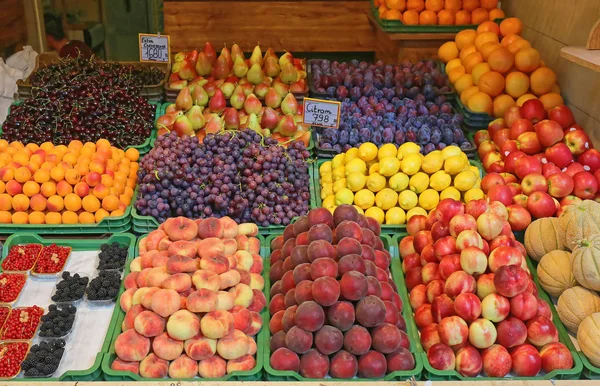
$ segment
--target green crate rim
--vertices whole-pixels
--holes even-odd
[[[411,345],[411,349],[415,362],[415,368],[411,370],[393,372],[380,379],[386,381],[399,381],[409,379],[412,377],[419,378],[423,368],[423,364],[421,359],[417,350],[418,335],[415,335],[416,329],[411,311],[406,313],[403,311],[407,328],[407,332]],[[270,364],[270,345],[269,341],[271,334],[267,327],[265,334],[264,362],[265,376],[268,381],[323,381],[323,379],[309,378],[302,377],[300,374],[292,371],[281,371],[273,369]],[[392,278],[396,283],[399,294],[405,307],[409,304],[405,286],[403,280],[400,282],[397,278],[397,270],[401,272],[400,261],[392,256],[391,267]],[[270,243],[278,235],[270,235],[265,238],[262,248],[264,256],[270,256]],[[356,377],[351,379],[326,378],[327,381],[346,382],[363,382],[368,380]],[[269,275],[265,274],[265,295],[269,304],[270,299],[270,289],[271,285]],[[392,254],[392,239],[387,235],[380,236],[386,246],[388,251]],[[265,272],[270,271],[270,266],[266,260],[265,267]],[[375,379],[367,379],[370,381],[375,381]]]
[[[313,208],[321,207],[322,201],[320,194],[320,179],[319,168],[322,164],[326,162],[331,161],[331,159],[320,159],[314,163],[314,169],[312,174],[314,179],[312,184],[314,188],[314,204]],[[399,232],[406,232],[406,224],[394,225],[389,225],[381,224],[381,232],[385,234],[392,235],[396,234]],[[481,163],[476,159],[469,159],[470,165],[475,166],[479,169],[481,179],[485,176],[485,172]]]
[[[549,304],[553,317],[552,321],[557,328],[559,333],[559,340],[570,350],[574,363],[573,368],[564,370],[555,370],[549,373],[532,377],[503,377],[505,378],[479,376],[480,377],[464,377],[454,370],[435,370],[429,363],[427,356],[418,339],[418,348],[421,354],[424,365],[424,375],[427,379],[434,380],[466,380],[470,381],[489,380],[548,380],[552,379],[563,380],[572,380],[579,379],[583,369],[583,364],[564,326],[560,320],[549,296],[541,287],[534,267],[530,259],[526,258],[527,264],[537,288],[539,297]],[[393,239],[393,244],[395,253],[395,257],[399,259],[399,243],[404,236],[402,235],[396,235]]]
[[[10,249],[14,245],[29,243],[36,243],[44,245],[49,245],[54,244],[72,247],[73,251],[82,251],[98,249],[102,244],[116,242],[128,245],[128,264],[135,256],[135,236],[128,233],[120,233],[111,235],[108,239],[44,239],[40,235],[33,233],[19,233],[9,236],[4,245],[2,252],[2,258],[0,262],[0,273],[1,271],[1,263],[6,257]],[[96,355],[96,359],[92,367],[86,370],[71,370],[67,371],[59,377],[47,378],[16,378],[12,380],[17,382],[62,381],[92,381],[99,380],[102,375],[101,364],[104,354],[108,351],[110,342],[116,326],[117,317],[117,313],[120,309],[118,301],[116,301],[103,344],[100,352]],[[119,291],[119,296],[125,291],[123,281]]]
[[[262,351],[264,346],[265,336],[264,331],[268,330],[268,308],[266,305],[261,314],[263,321],[263,326],[256,337],[257,348],[256,359],[256,366],[251,370],[234,372],[223,377],[219,378],[165,378],[171,381],[187,381],[191,382],[222,381],[259,381],[262,377],[263,360]],[[121,325],[126,313],[119,307],[116,313],[116,322],[112,337],[109,340],[109,347],[102,359],[101,363],[105,381],[121,382],[134,381],[149,381],[153,378],[144,378],[137,374],[126,371],[115,371],[110,367],[115,356],[114,345],[116,339],[121,333]],[[139,243],[148,235],[142,235],[137,240],[135,249],[137,255],[139,251]],[[256,236],[262,244],[264,240],[260,234]],[[263,276],[265,280],[269,277],[263,269]],[[127,273],[129,273],[129,266],[126,267]]]

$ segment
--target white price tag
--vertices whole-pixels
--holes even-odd
[[[339,127],[339,123],[341,108],[341,102],[309,98],[305,98],[303,102],[303,123],[311,125],[337,129]]]
[[[152,34],[144,34],[140,33],[139,36],[140,58],[140,62],[154,62],[169,63],[170,59],[169,55],[170,51],[170,35]]]

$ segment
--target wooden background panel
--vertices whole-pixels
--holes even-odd
[[[231,1],[224,2],[184,1],[170,1],[164,3],[164,16],[165,32],[171,35],[172,50],[177,51],[203,47],[206,41],[210,41],[217,50],[225,44],[229,46],[235,42],[245,51],[250,52],[258,42],[263,50],[270,47],[277,51],[287,50],[293,52],[369,52],[375,50],[374,34],[368,23],[366,14],[369,9],[369,1],[337,1],[333,3],[329,1],[294,2],[280,1],[261,2]]]

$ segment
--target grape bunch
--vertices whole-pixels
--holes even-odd
[[[302,142],[296,141],[285,148],[272,138],[265,138],[251,130],[241,130],[207,135],[202,144],[194,137],[178,137],[176,133],[165,134],[156,140],[154,148],[141,160],[138,178],[140,185],[136,207],[140,214],[155,217],[160,223],[170,217],[183,216],[190,218],[219,217],[228,216],[238,222],[253,222],[261,226],[289,224],[294,217],[302,215],[308,211],[309,194],[309,179],[307,161],[310,155]]]

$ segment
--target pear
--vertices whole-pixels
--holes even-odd
[[[219,132],[223,129],[224,125],[224,124],[221,118],[217,116],[213,116],[207,123],[205,127],[205,130],[206,134],[215,134]]]
[[[207,76],[211,74],[212,70],[212,65],[210,60],[208,56],[203,52],[202,52],[198,55],[198,59],[196,63],[195,69],[198,75],[203,76]]]
[[[181,110],[178,110],[176,105],[175,103],[171,103],[166,107],[165,112],[166,114],[179,112]]]
[[[203,85],[204,90],[205,90],[209,97],[212,97],[218,87],[216,83],[214,81],[210,81]]]
[[[292,93],[301,94],[305,92],[306,88],[306,82],[303,78],[299,80],[290,84],[289,91]]]
[[[248,81],[253,84],[256,85],[263,82],[264,78],[264,74],[262,69],[260,65],[256,63],[252,65],[247,74]]]
[[[292,93],[288,93],[281,103],[281,109],[284,114],[296,115],[298,111],[298,103],[296,99]]]
[[[268,85],[264,83],[259,83],[261,84],[257,84],[254,89],[254,94],[259,98],[264,98],[266,95],[269,89],[269,87]]]
[[[276,57],[272,56],[271,56],[266,59],[265,64],[265,74],[270,77],[275,77],[279,76],[281,70]]]
[[[286,63],[281,67],[282,69],[280,76],[281,79],[283,83],[289,84],[298,80],[298,73],[295,67],[290,63]]]
[[[222,113],[225,109],[226,105],[226,101],[223,93],[220,89],[216,89],[214,95],[210,98],[209,105],[208,105],[212,113],[213,112],[218,113]]]
[[[275,53],[275,52],[270,46],[265,53],[263,57],[263,62],[266,63],[266,61],[269,57],[273,57],[277,60],[278,59],[276,54]]]
[[[181,65],[178,72],[180,78],[186,80],[192,80],[196,75],[195,66],[196,65],[187,59],[184,59],[181,63]]]
[[[262,135],[262,129],[259,122],[257,115],[253,113],[248,116],[247,127],[252,130]]]
[[[234,108],[227,108],[224,113],[223,118],[226,130],[227,129],[238,129],[240,125],[240,121],[239,116],[236,109]]]
[[[231,56],[234,63],[238,57],[242,59],[243,60],[245,60],[244,54],[238,44],[234,43],[232,46],[231,51]]]
[[[217,58],[216,53],[211,43],[210,42],[206,42],[205,45],[203,52],[205,53],[212,65],[213,64],[215,63]]]
[[[184,52],[179,52],[175,55],[174,59],[175,63],[177,63],[181,62],[185,59],[186,55],[186,53]]]
[[[174,131],[181,137],[188,135],[192,135],[194,134],[194,130],[192,126],[192,124],[189,119],[186,115],[180,115],[182,116],[178,117],[173,126],[173,131]]]
[[[279,115],[275,111],[274,109],[270,107],[266,107],[262,115],[260,123],[262,128],[273,129],[278,125],[279,119]]]
[[[230,98],[234,91],[236,86],[233,83],[229,82],[224,82],[220,87],[220,89],[223,93],[226,99],[230,99]]]
[[[275,88],[271,87],[265,96],[265,104],[269,107],[273,109],[276,109],[280,107],[282,101],[282,97],[277,91]]]
[[[254,94],[250,94],[246,99],[244,103],[244,111],[248,114],[259,114],[262,108],[262,104]]]
[[[291,137],[292,136],[296,133],[297,129],[292,115],[288,114],[283,117],[280,120],[275,130],[275,131],[280,133],[283,136]]]
[[[205,123],[206,123],[204,117],[202,113],[203,112],[203,108],[197,105],[194,105],[185,115],[187,116],[191,123],[193,130],[196,131],[204,127]]]
[[[187,111],[191,108],[193,103],[192,100],[190,93],[189,87],[184,87],[179,93],[177,97],[175,102],[178,109]]]
[[[181,90],[186,87],[187,87],[188,82],[185,80],[177,80],[179,81],[170,82],[169,87],[170,89],[177,90]]]
[[[192,95],[193,104],[204,107],[208,104],[209,100],[209,97],[207,93],[204,89],[203,87],[199,86],[194,88],[194,91]]]
[[[246,99],[246,95],[241,85],[238,85],[235,89],[231,97],[230,98],[230,103],[232,107],[240,111],[243,107]]]
[[[258,64],[260,68],[261,66],[262,68],[263,62],[262,52],[259,45],[256,45],[254,48],[250,58],[249,61],[250,66],[253,66],[254,64]]]
[[[251,83],[247,82],[247,83],[242,84],[242,88],[246,96],[250,95],[254,90],[254,85]]]
[[[213,76],[218,79],[224,79],[228,77],[231,71],[227,58],[221,55],[222,56],[219,56],[214,67],[213,68]]]
[[[170,130],[178,117],[181,115],[179,111],[175,113],[171,113],[165,114],[160,117],[157,119],[155,124],[156,128],[166,127]]]
[[[235,59],[235,62],[233,66],[233,72],[235,76],[239,78],[243,78],[248,72],[248,66],[243,58],[239,57]]]
[[[280,81],[277,81],[273,83],[273,87],[279,94],[281,98],[283,98],[288,94],[289,90],[289,86],[284,83]]]
[[[171,70],[172,74],[177,74],[181,68],[182,62],[175,62],[172,67]]]
[[[290,52],[285,52],[279,59],[279,64],[281,68],[283,68],[285,64],[293,64],[293,57]]]
[[[191,50],[193,51],[188,52],[185,58],[185,60],[187,60],[195,67],[198,57],[198,53],[197,49]]]
[[[224,56],[227,60],[228,64],[230,68],[233,66],[233,62],[230,51],[229,50],[227,47],[224,47],[221,51],[220,56]]]

